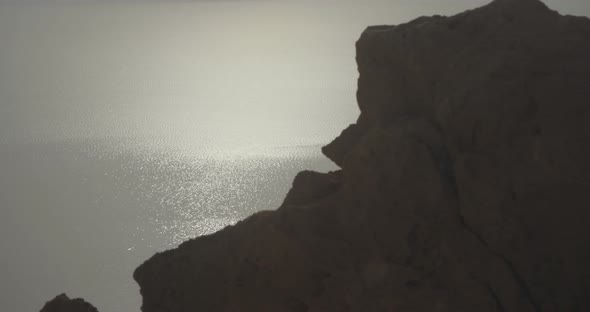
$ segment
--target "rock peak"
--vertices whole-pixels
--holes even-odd
[[[527,11],[535,10],[539,10],[550,11],[549,7],[544,4],[541,0],[495,0],[489,4],[492,7],[501,7],[512,10],[529,10]]]
[[[96,308],[82,299],[71,299],[64,293],[57,296],[53,299],[45,304],[41,311],[42,312],[98,312]]]

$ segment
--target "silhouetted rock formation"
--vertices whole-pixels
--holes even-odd
[[[537,0],[497,0],[486,6],[451,17],[422,17],[403,25],[368,27],[357,43],[359,121],[324,149],[324,153],[343,168],[342,172],[327,174],[305,172],[297,177],[284,205],[276,211],[260,213],[212,235],[185,242],[176,249],[155,255],[136,270],[134,276],[141,288],[144,312],[182,311],[590,311],[590,39],[590,21],[584,18],[559,15]]]
[[[138,268],[134,276],[141,287],[144,312],[178,311],[590,311],[590,68],[590,21],[585,18],[561,16],[536,0],[497,0],[487,6],[451,17],[422,17],[404,25],[369,27],[357,42],[358,82],[358,102],[362,112],[359,121],[323,150],[344,171],[330,174],[301,173],[285,202],[277,211],[260,213],[212,235],[185,242],[176,249],[155,255]]]
[[[81,299],[71,299],[65,294],[61,294],[45,304],[41,311],[42,312],[98,312],[97,309],[90,304]]]
[[[283,205],[276,211],[262,212],[217,233],[185,242],[176,249],[157,254],[138,268],[133,276],[141,287],[144,312],[183,311],[437,311],[441,312],[472,311],[590,311],[590,29],[590,19],[559,15],[537,0],[497,0],[486,6],[451,17],[422,17],[403,25],[368,27],[357,43],[357,61],[360,74],[357,97],[362,116],[322,151],[344,170],[327,174],[304,172],[298,175]],[[59,295],[41,311],[97,311],[88,304]]]

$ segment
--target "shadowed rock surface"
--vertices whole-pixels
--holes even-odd
[[[262,212],[217,233],[185,242],[176,249],[157,254],[136,269],[134,277],[141,287],[144,312],[185,311],[498,311],[590,311],[590,155],[590,21],[585,18],[558,15],[538,0],[497,0],[486,6],[451,17],[422,17],[403,25],[368,27],[356,44],[359,75],[357,98],[361,111],[358,121],[324,149],[324,153],[344,170],[328,174],[305,172],[298,176],[284,204],[276,211]]]
[[[82,299],[71,299],[65,294],[61,294],[56,297],[52,300],[46,303],[40,312],[98,312],[96,308]]]

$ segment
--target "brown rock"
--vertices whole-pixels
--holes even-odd
[[[590,101],[590,19],[559,15],[537,0],[497,0],[486,6],[451,17],[422,17],[403,25],[368,27],[357,43],[359,121],[324,149],[325,154],[344,169],[339,174],[300,173],[282,208],[276,211],[260,213],[212,235],[191,240],[173,250],[155,255],[136,270],[134,277],[141,287],[144,312],[177,311],[489,311],[590,311],[590,196]]]
[[[96,308],[82,299],[71,299],[65,294],[61,294],[56,297],[52,300],[46,303],[40,312],[98,312]]]
[[[342,166],[344,156],[346,152],[354,147],[362,137],[363,133],[366,129],[363,129],[360,125],[354,124],[343,130],[342,134],[329,144],[323,147],[322,150],[323,154],[327,156],[331,160],[338,165]]]
[[[317,201],[327,196],[336,192],[340,188],[341,184],[339,172],[334,172],[326,174],[310,171],[303,171],[298,173],[293,182],[292,188],[287,194],[282,206],[295,206]]]

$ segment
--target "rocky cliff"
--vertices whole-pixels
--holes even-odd
[[[56,297],[50,301],[46,303],[40,312],[98,312],[96,308],[82,299],[71,299],[65,294],[61,294]]]
[[[144,312],[216,311],[439,311],[444,312],[471,311],[590,311],[590,91],[590,19],[559,15],[537,0],[497,0],[486,6],[451,17],[422,17],[403,25],[368,27],[356,44],[359,75],[357,96],[361,114],[356,125],[352,125],[322,151],[343,169],[327,174],[304,172],[298,175],[283,205],[276,211],[261,212],[217,233],[185,242],[176,249],[157,254],[138,268],[133,276],[141,287]]]
[[[216,234],[187,241],[176,249],[155,255],[138,268],[134,276],[141,288],[144,312],[184,311],[590,311],[590,77],[590,19],[559,15],[537,0],[497,0],[486,6],[451,17],[422,17],[403,25],[368,27],[356,44],[359,74],[357,98],[361,111],[358,121],[322,151],[343,169],[329,174],[301,172],[282,206],[276,211],[259,213]]]
[[[260,213],[215,234],[185,242],[176,249],[157,254],[138,268],[134,276],[141,288],[144,312],[181,311],[532,311],[590,311],[590,117],[590,19],[559,15],[537,0],[497,0],[486,6],[451,17],[422,17],[403,25],[369,27],[357,42],[358,98],[361,114],[358,120],[322,151],[343,169],[329,174],[301,172],[282,206],[276,211]]]

